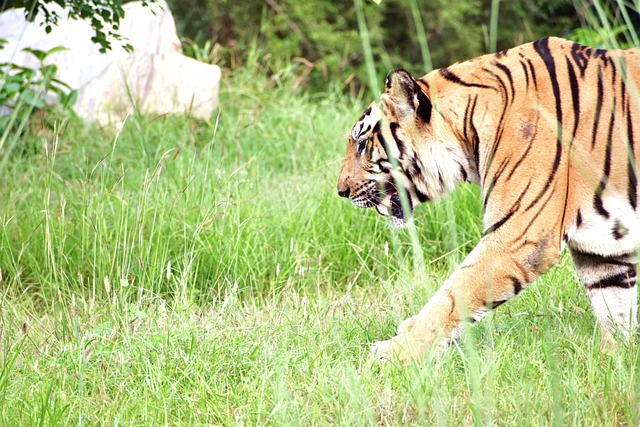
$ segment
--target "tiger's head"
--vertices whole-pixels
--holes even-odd
[[[406,70],[398,69],[387,74],[384,92],[378,102],[373,102],[354,125],[349,135],[346,154],[338,182],[338,194],[348,199],[357,206],[363,208],[375,207],[379,214],[390,217],[394,226],[404,226],[416,205],[429,200],[438,199],[454,188],[456,183],[467,178],[461,146],[441,114],[432,104],[427,83],[421,79],[415,80]]]

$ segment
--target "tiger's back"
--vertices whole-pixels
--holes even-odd
[[[591,48],[556,38],[549,38],[498,54],[492,62],[494,70],[484,66],[485,77],[494,80],[504,97],[505,115],[515,117],[502,127],[503,134],[495,141],[497,146],[487,147],[486,158],[492,155],[500,161],[485,166],[484,175],[491,175],[493,191],[500,182],[513,181],[513,175],[520,175],[521,182],[532,176],[541,175],[536,181],[540,190],[530,203],[553,193],[565,190],[566,199],[561,226],[563,241],[578,249],[605,255],[613,255],[633,251],[640,240],[636,159],[640,144],[638,132],[634,132],[634,125],[640,122],[640,52],[636,49],[609,51]],[[521,82],[520,91],[515,91],[514,82]],[[498,145],[504,142],[510,145],[505,150]],[[511,184],[505,191],[514,190]],[[509,158],[518,156],[519,162]]]
[[[462,114],[468,119],[451,125],[451,134],[445,137],[468,141],[475,154],[485,205],[491,209],[491,196],[526,204],[524,211],[530,210],[553,193],[564,194],[565,204],[561,238],[603,253],[629,251],[640,241],[637,228],[638,185],[636,159],[640,144],[638,132],[634,132],[634,125],[640,122],[640,51],[636,49],[609,51],[590,48],[561,39],[550,38],[438,70],[420,79],[442,96],[438,102],[448,107],[452,116]],[[608,237],[600,235],[595,240],[588,235],[588,229],[610,229]],[[517,186],[529,186],[527,193],[509,196]],[[485,94],[479,96],[469,89],[475,88]],[[480,144],[473,141],[473,137],[490,143]]]

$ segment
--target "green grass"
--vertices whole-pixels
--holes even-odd
[[[0,173],[0,425],[374,425],[640,425],[640,353],[636,342],[610,357],[599,353],[597,327],[568,258],[515,300],[468,329],[463,339],[440,355],[416,366],[374,365],[366,362],[370,342],[391,337],[398,322],[419,309],[481,236],[481,204],[477,189],[465,185],[446,201],[418,207],[415,220],[424,257],[416,260],[408,232],[395,230],[374,212],[357,209],[334,194],[347,132],[366,104],[334,93],[312,95],[290,91],[286,80],[273,86],[263,78],[236,75],[223,89],[220,116],[208,124],[181,117],[130,117],[121,130],[90,127],[71,121],[22,141]]]

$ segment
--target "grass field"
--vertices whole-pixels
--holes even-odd
[[[358,210],[334,193],[348,130],[367,103],[334,93],[313,95],[292,91],[285,75],[275,84],[257,76],[235,76],[223,86],[220,115],[207,124],[182,117],[131,116],[120,129],[99,129],[70,120],[16,142],[0,173],[0,425],[549,425],[640,425],[640,353],[637,341],[609,356],[599,353],[599,335],[585,295],[568,258],[511,303],[502,306],[442,354],[414,366],[377,365],[366,362],[370,342],[391,337],[399,321],[418,310],[481,236],[481,205],[476,188],[462,185],[450,199],[416,209],[416,246],[410,230],[394,230],[372,210]]]

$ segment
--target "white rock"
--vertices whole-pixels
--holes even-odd
[[[81,117],[97,120],[102,123],[119,122],[131,111],[134,104],[141,112],[150,114],[187,113],[199,118],[209,119],[217,106],[220,77],[220,67],[199,62],[183,55],[174,20],[164,0],[144,8],[140,1],[124,4],[125,16],[121,21],[118,33],[127,39],[122,42],[112,40],[112,49],[105,54],[99,53],[99,46],[90,41],[95,32],[86,21],[66,19],[66,12],[61,9],[56,9],[61,17],[58,26],[53,26],[51,33],[46,34],[41,19],[35,23],[26,23],[23,9],[12,9],[0,14],[0,37],[9,41],[4,49],[0,50],[0,62],[11,62],[33,68],[38,67],[38,61],[30,54],[22,51],[27,47],[46,51],[57,46],[66,46],[68,50],[52,54],[45,62],[57,65],[59,79],[78,91],[78,99],[74,108]],[[121,47],[126,42],[135,48],[131,55]]]

